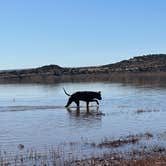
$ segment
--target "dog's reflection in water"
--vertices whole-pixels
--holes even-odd
[[[91,107],[87,108],[79,107],[70,107],[66,108],[68,112],[73,114],[74,112],[76,116],[84,115],[88,115],[86,116],[91,115],[105,115],[103,113],[99,111],[99,107],[98,106],[96,107]]]
[[[74,108],[72,107],[68,108],[67,107],[67,111],[69,116],[69,125],[73,127],[73,126],[78,129],[81,128],[89,129],[89,128],[93,129],[94,128],[100,128],[102,125],[102,116],[103,114],[99,111],[99,107],[90,107],[87,111],[86,107],[77,108],[77,107]]]

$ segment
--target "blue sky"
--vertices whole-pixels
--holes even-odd
[[[61,66],[86,66],[107,64],[130,58],[139,55],[157,53],[166,53],[166,0],[6,0],[0,2],[0,69],[26,68],[52,64],[57,64]]]

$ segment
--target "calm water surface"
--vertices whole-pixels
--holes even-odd
[[[0,148],[3,149],[12,150],[17,149],[18,144],[23,144],[29,148],[34,147],[38,150],[47,146],[56,145],[66,142],[76,142],[82,140],[99,141],[106,137],[113,138],[117,138],[131,134],[143,133],[146,132],[157,133],[164,132],[166,128],[166,124],[165,120],[166,114],[166,87],[158,85],[157,86],[149,85],[138,85],[114,83],[64,83],[66,84],[44,85],[17,84],[11,85],[0,85]],[[96,107],[94,102],[88,114],[85,107],[81,108],[80,112],[76,112],[76,108],[72,107],[69,112],[64,106],[66,103],[68,98],[64,93],[62,89],[64,86],[69,93],[79,90],[88,90],[101,91],[103,99],[100,103],[99,109]],[[150,110],[151,112],[138,113],[136,112],[141,109],[146,110]],[[81,103],[83,107],[85,103]],[[97,113],[102,112],[103,114]]]

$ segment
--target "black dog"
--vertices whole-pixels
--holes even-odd
[[[99,104],[98,100],[102,100],[101,94],[100,90],[99,92],[87,91],[81,91],[75,92],[75,93],[71,95],[66,92],[64,88],[63,89],[66,95],[70,96],[70,97],[65,107],[67,107],[73,102],[75,102],[78,108],[80,105],[80,101],[85,101],[87,104],[87,109],[89,106],[89,102],[96,102],[99,106]]]

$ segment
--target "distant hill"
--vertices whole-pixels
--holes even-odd
[[[151,74],[160,74],[165,75],[166,71],[166,54],[153,54],[151,55],[147,55],[135,57],[128,60],[123,60],[123,61],[112,64],[111,64],[100,66],[85,67],[69,68],[66,67],[64,68],[57,65],[51,65],[43,66],[38,68],[30,69],[2,71],[0,73],[0,83],[51,83],[71,81],[96,81],[111,80],[116,79],[119,77],[133,76],[137,74],[137,75],[144,74],[144,75]]]
[[[166,54],[154,54],[150,55],[147,55],[135,57],[128,60],[124,60],[120,62],[113,64],[105,65],[101,67],[107,67],[112,71],[119,71],[126,72],[124,71],[135,72],[141,72],[162,71],[166,71]]]

